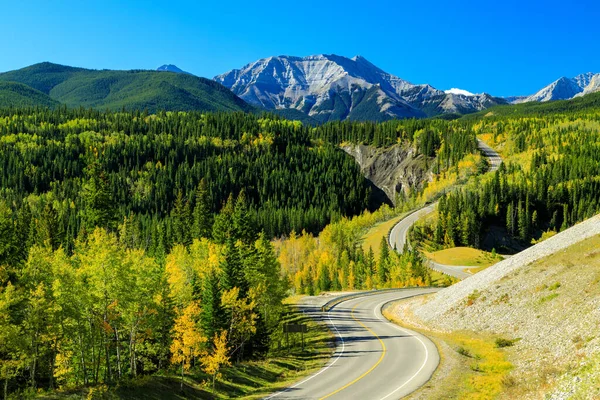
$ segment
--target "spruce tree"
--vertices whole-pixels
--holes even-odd
[[[224,244],[228,239],[233,238],[233,215],[234,205],[233,196],[230,194],[227,201],[219,213],[215,218],[212,231],[212,235],[215,242],[220,244]]]
[[[191,242],[191,226],[190,219],[191,219],[189,202],[184,199],[182,191],[179,189],[174,206],[171,212],[172,230],[172,244],[178,244],[189,245]]]
[[[102,168],[98,161],[94,161],[88,166],[87,173],[88,179],[83,186],[81,195],[83,202],[83,206],[81,210],[81,215],[84,229],[88,232],[92,232],[95,227],[100,227],[108,229],[114,229],[116,218],[112,195],[109,186],[109,182],[106,173]]]
[[[377,274],[380,285],[384,285],[387,281],[388,277],[390,258],[389,247],[385,236],[383,236],[380,245],[380,254],[378,266],[377,270]]]
[[[203,178],[198,185],[196,192],[195,205],[193,213],[193,217],[192,238],[196,239],[205,238],[211,238],[212,234],[212,216],[206,182]]]

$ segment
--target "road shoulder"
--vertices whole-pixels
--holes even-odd
[[[411,306],[415,304],[421,304],[426,301],[428,296],[401,300],[388,304],[382,312],[385,317],[398,325],[420,333],[426,336],[436,345],[440,358],[439,366],[429,381],[419,389],[406,398],[412,400],[466,398],[474,394],[484,396],[478,398],[492,398],[501,393],[504,387],[509,380],[508,375],[512,369],[503,350],[496,347],[493,337],[484,335],[474,332],[445,332],[432,329],[417,318],[411,311]]]

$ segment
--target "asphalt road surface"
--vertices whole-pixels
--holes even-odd
[[[439,363],[439,355],[435,345],[424,336],[401,327],[386,320],[381,313],[382,306],[391,301],[434,292],[438,289],[406,289],[399,291],[365,296],[345,301],[337,305],[328,312],[321,312],[319,306],[306,306],[303,311],[327,323],[336,337],[336,351],[326,366],[316,373],[284,390],[265,397],[265,399],[364,399],[387,400],[398,399],[411,393],[428,381]]]

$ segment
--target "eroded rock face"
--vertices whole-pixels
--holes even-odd
[[[407,194],[413,189],[419,188],[432,177],[431,170],[432,162],[422,155],[417,155],[416,149],[411,146],[403,145],[395,145],[385,149],[362,145],[349,145],[341,147],[344,151],[352,156],[360,166],[364,176],[385,193],[389,202],[395,204],[398,194]]]

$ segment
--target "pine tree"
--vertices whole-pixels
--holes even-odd
[[[94,227],[99,227],[107,229],[114,229],[116,218],[112,195],[109,186],[109,182],[105,172],[101,167],[98,161],[94,161],[88,166],[87,173],[88,178],[82,189],[82,194],[83,206],[81,210],[81,214],[83,226],[88,233],[93,231]]]
[[[385,236],[383,236],[380,245],[380,254],[378,266],[377,271],[377,275],[380,285],[385,285],[388,280],[389,269],[390,259],[389,246]]]
[[[38,230],[37,228],[38,242],[41,244],[46,244],[54,250],[58,248],[60,241],[60,236],[58,230],[58,216],[56,211],[50,203],[46,203],[43,209],[38,222]]]
[[[234,237],[233,234],[234,227],[233,224],[233,215],[234,205],[233,196],[230,194],[227,201],[219,213],[215,218],[212,235],[215,242],[219,244],[223,244],[229,239]]]
[[[250,244],[256,240],[256,232],[252,223],[246,199],[245,191],[242,189],[236,201],[232,217],[234,232],[234,237],[246,244]]]
[[[201,302],[202,306],[200,318],[201,326],[207,337],[214,336],[216,332],[225,327],[225,320],[224,311],[221,305],[222,288],[218,271],[214,268],[211,268],[205,276],[202,282]]]
[[[182,191],[179,189],[174,206],[171,212],[172,226],[172,243],[177,244],[189,245],[191,242],[191,218],[189,202],[184,199]]]
[[[247,295],[249,287],[244,272],[242,258],[240,253],[241,247],[231,238],[226,241],[223,255],[223,259],[221,269],[223,272],[223,282],[222,286],[225,291],[230,290],[237,287],[240,291],[240,295],[244,297]]]
[[[212,217],[206,182],[203,178],[199,184],[196,191],[195,207],[193,213],[193,218],[192,237],[196,239],[205,238],[210,238],[212,235]]]

